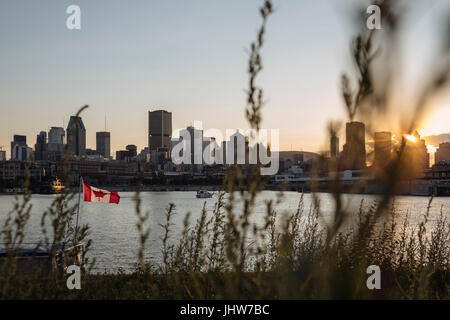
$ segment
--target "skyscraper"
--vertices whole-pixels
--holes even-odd
[[[365,139],[365,127],[364,123],[354,121],[346,123],[346,143],[343,147],[343,153],[344,169],[351,170],[360,170],[366,168],[366,162]]]
[[[82,117],[71,116],[69,123],[67,127],[67,142],[70,146],[70,151],[73,155],[84,156],[86,153],[86,130],[81,118]]]
[[[58,161],[62,159],[64,152],[64,140],[65,132],[64,128],[60,127],[51,127],[51,128],[48,134],[47,159],[53,161]]]
[[[11,143],[11,160],[26,161],[27,161],[30,156],[32,152],[32,149],[27,146],[26,141],[26,136],[20,135],[15,135],[13,136],[13,140]]]
[[[391,156],[392,138],[391,132],[375,132],[374,150],[375,154],[375,165],[379,167],[383,167],[391,160]]]
[[[64,139],[65,133],[64,128],[60,127],[51,127],[51,128],[48,134],[48,144],[62,144],[64,143]]]
[[[186,155],[183,151],[179,154],[184,157],[188,157],[188,154],[190,154],[188,162],[183,164],[187,165],[190,171],[195,172],[201,171],[203,162],[203,130],[194,128],[193,126],[189,126],[185,129],[179,131],[180,137],[177,144],[182,143],[184,148],[186,148]]]
[[[248,138],[237,130],[231,135],[228,143],[227,152],[230,153],[227,157],[228,161],[227,162],[231,160],[233,164],[249,164],[249,142]]]
[[[106,158],[110,158],[110,132],[97,132],[96,135],[96,152]]]
[[[405,136],[406,140],[405,147],[403,152],[402,157],[404,161],[404,165],[410,165],[411,167],[410,171],[415,172],[419,171],[423,169],[428,169],[430,165],[430,157],[426,145],[425,140],[421,139],[419,134],[416,130],[413,135],[409,135]]]
[[[156,150],[163,148],[166,148],[170,157],[171,148],[172,120],[172,113],[164,110],[157,110],[155,111],[149,111],[148,128],[148,139],[149,151]]]
[[[16,147],[19,146],[26,146],[26,136],[20,135],[15,135],[13,136],[13,140],[11,143],[11,159],[14,160],[15,156]]]
[[[37,136],[35,147],[35,160],[39,161],[40,160],[46,160],[47,156],[47,134],[45,131],[41,131]]]

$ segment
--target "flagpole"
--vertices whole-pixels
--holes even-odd
[[[76,241],[76,236],[78,232],[79,213],[80,209],[80,203],[82,188],[82,184],[83,180],[81,175],[79,181],[79,187],[78,204],[76,220],[75,235],[75,239]]]

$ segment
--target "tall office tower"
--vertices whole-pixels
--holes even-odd
[[[86,130],[81,117],[71,116],[69,123],[67,127],[67,142],[70,146],[70,151],[73,155],[84,156],[86,153]]]
[[[224,140],[223,140],[221,145],[222,159],[222,164],[227,164],[226,159],[227,151],[227,147],[228,141]]]
[[[379,167],[385,167],[386,165],[391,159],[392,137],[391,132],[375,132],[374,150],[375,154],[375,165]]]
[[[11,160],[14,160],[25,161],[28,159],[29,153],[31,153],[26,143],[26,136],[20,135],[15,135],[13,136],[13,140],[11,143]]]
[[[172,113],[164,110],[159,110],[155,111],[149,111],[148,128],[148,141],[149,151],[161,149],[165,148],[170,158],[170,155],[172,147],[171,143],[172,127]]]
[[[110,158],[110,132],[97,132],[96,135],[96,152],[106,158]]]
[[[412,136],[408,136],[403,153],[402,157],[406,164],[411,164],[414,170],[427,169],[430,165],[430,157],[426,145],[425,140],[421,139],[419,134],[416,130]]]
[[[446,142],[439,144],[439,149],[436,151],[435,156],[435,164],[436,164],[443,161],[447,163],[448,164],[450,164],[450,142]]]
[[[64,138],[65,134],[64,128],[60,127],[51,127],[51,128],[48,134],[48,144],[61,144],[61,146],[64,142]]]
[[[47,134],[45,131],[41,131],[37,137],[35,147],[35,160],[39,161],[40,160],[46,160],[47,156]]]
[[[339,154],[339,139],[336,135],[332,135],[330,139],[330,154],[331,158],[335,158],[334,159],[338,158]]]
[[[241,134],[238,129],[235,133],[230,136],[230,140],[228,144],[227,152],[231,154],[226,156],[229,162],[231,158],[232,164],[249,164],[249,141],[247,136]]]
[[[365,127],[364,123],[354,121],[346,123],[346,143],[343,148],[344,165],[344,169],[351,170],[360,170],[366,168],[366,162],[365,139]]]
[[[188,165],[190,171],[196,172],[201,171],[203,162],[203,130],[197,129],[196,130],[193,126],[189,126],[185,129],[179,131],[180,137],[177,143],[177,145],[181,143],[183,150],[179,155],[183,157],[187,157],[190,152],[190,159],[187,159],[188,163],[183,162],[184,165]],[[186,149],[186,154],[183,153],[185,147]]]
[[[65,132],[64,128],[60,127],[51,127],[51,128],[48,134],[47,158],[48,160],[55,161],[59,161],[63,158],[64,150],[64,140]]]
[[[184,130],[188,132],[188,136],[190,140],[191,163],[189,164],[202,164],[203,162],[203,130],[201,130],[197,129],[192,126],[189,126]],[[183,138],[180,131],[180,139],[184,139]]]
[[[0,161],[6,161],[6,151],[2,150],[0,150]]]

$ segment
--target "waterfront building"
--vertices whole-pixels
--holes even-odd
[[[172,149],[171,141],[172,129],[172,113],[164,110],[158,110],[154,111],[148,111],[148,143],[149,151],[156,150],[162,148],[166,148],[170,154],[170,152]]]

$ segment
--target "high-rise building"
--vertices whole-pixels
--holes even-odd
[[[86,153],[86,130],[81,117],[71,116],[69,123],[67,127],[67,142],[70,146],[69,150],[73,155],[84,156]]]
[[[64,128],[60,127],[51,127],[51,128],[48,134],[48,144],[62,144],[64,143],[64,139],[65,133]]]
[[[330,154],[331,158],[332,158],[336,159],[339,155],[339,139],[336,135],[332,135],[330,139]]]
[[[412,164],[414,168],[414,170],[427,169],[430,167],[430,156],[427,149],[426,145],[425,140],[421,139],[419,134],[416,130],[412,136],[407,136],[405,147],[403,154],[403,158],[408,162]]]
[[[354,121],[346,123],[346,142],[343,148],[343,159],[344,169],[351,170],[360,170],[366,168],[366,161],[365,138],[365,127],[364,123]]]
[[[228,141],[224,140],[223,140],[221,144],[222,160],[222,164],[227,164],[226,157],[228,150],[227,152],[227,147]]]
[[[13,140],[11,143],[11,159],[14,160],[15,156],[15,154],[14,154],[16,150],[15,151],[16,146],[26,146],[26,136],[20,135],[15,135],[13,136]]]
[[[391,132],[375,132],[374,150],[375,156],[375,165],[379,167],[384,167],[391,159],[392,137]]]
[[[248,138],[237,130],[235,133],[230,136],[230,140],[228,143],[227,152],[230,153],[227,157],[228,161],[232,160],[231,161],[232,164],[249,164],[249,142]],[[229,162],[226,163],[230,164]]]
[[[6,161],[6,151],[2,150],[0,150],[0,161]]]
[[[13,142],[20,145],[26,145],[26,136],[22,135],[14,135],[13,138]]]
[[[31,156],[32,150],[32,149],[27,146],[26,141],[26,136],[20,135],[15,135],[13,136],[13,140],[11,143],[11,160],[26,161],[27,161],[30,156]]]
[[[110,132],[97,132],[96,135],[96,148],[97,154],[99,154],[106,158],[110,158]]]
[[[149,111],[148,128],[148,142],[149,150],[156,150],[166,148],[170,157],[171,148],[172,148],[171,144],[172,126],[172,113],[164,110],[158,110],[154,111]]]
[[[35,147],[35,160],[39,161],[42,160],[46,160],[47,158],[47,134],[45,131],[41,131],[37,136]]]
[[[189,163],[183,163],[188,166],[190,171],[196,172],[201,171],[202,166],[203,162],[203,130],[194,128],[193,126],[189,126],[185,129],[180,130],[180,137],[177,144],[182,143],[183,145],[183,151],[186,147],[186,154],[182,151],[179,155],[183,157],[188,157],[189,152],[190,153]]]
[[[440,144],[439,143],[439,147],[435,154],[435,162],[436,164],[443,161],[447,163],[448,164],[450,164],[450,142],[445,142]]]

